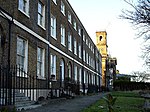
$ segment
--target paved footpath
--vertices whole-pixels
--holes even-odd
[[[37,108],[24,111],[22,112],[79,112],[83,109],[89,106],[97,101],[102,98],[104,94],[102,93],[101,93],[97,95],[87,96],[82,96],[76,97],[73,99],[64,99],[60,101],[52,102],[54,101],[50,102],[50,101],[45,105]]]

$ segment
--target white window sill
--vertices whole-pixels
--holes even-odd
[[[69,49],[70,52],[73,52],[71,51],[73,50]]]
[[[29,18],[30,18],[29,14],[28,14],[20,9],[18,9],[19,11]]]
[[[71,21],[68,20],[70,24],[72,24]]]
[[[62,43],[60,44],[63,45],[65,48],[66,46],[66,45]]]
[[[43,26],[39,24],[37,25],[39,26],[44,30],[45,30],[47,29]]]
[[[37,79],[44,79],[45,81],[46,78],[42,76],[38,75],[37,74]]]
[[[61,12],[65,17],[65,14],[62,10]]]
[[[52,34],[51,37],[55,39],[56,40],[58,39],[54,36]]]

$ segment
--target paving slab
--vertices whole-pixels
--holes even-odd
[[[105,93],[101,93],[99,94],[88,96],[89,95],[84,96],[80,96],[76,97],[73,99],[64,99],[56,101],[52,100],[47,101],[47,103],[40,107],[28,110],[24,110],[23,112],[79,112],[83,109],[89,106],[97,101],[103,97]]]

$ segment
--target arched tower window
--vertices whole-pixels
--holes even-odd
[[[103,37],[101,36],[100,35],[99,40],[102,41]]]

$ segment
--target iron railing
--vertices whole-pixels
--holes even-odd
[[[40,78],[34,73],[25,72],[21,67],[17,66],[10,66],[12,67],[4,66],[0,66],[0,106],[7,105],[15,105],[16,101],[16,98],[18,94],[22,94],[26,97],[27,97],[31,100],[35,101],[39,99],[38,98],[45,95],[45,97],[50,98],[66,97],[71,96],[74,94],[80,94],[79,89],[80,91],[80,87],[79,82],[77,82],[71,79],[71,80],[66,79],[63,81],[62,82],[59,78],[57,81],[52,81],[45,77],[46,78]],[[56,85],[58,85],[57,87],[53,87]],[[51,87],[49,86],[51,83]]]
[[[49,90],[48,86],[48,82],[47,78],[41,79],[40,79],[35,75],[31,73],[26,73],[24,70],[17,66],[11,66],[9,70],[8,67],[9,66],[2,67],[4,66],[0,66],[0,105],[13,105],[15,104],[15,100],[16,94],[23,94],[31,100],[37,100],[38,96],[39,97],[41,90]]]

